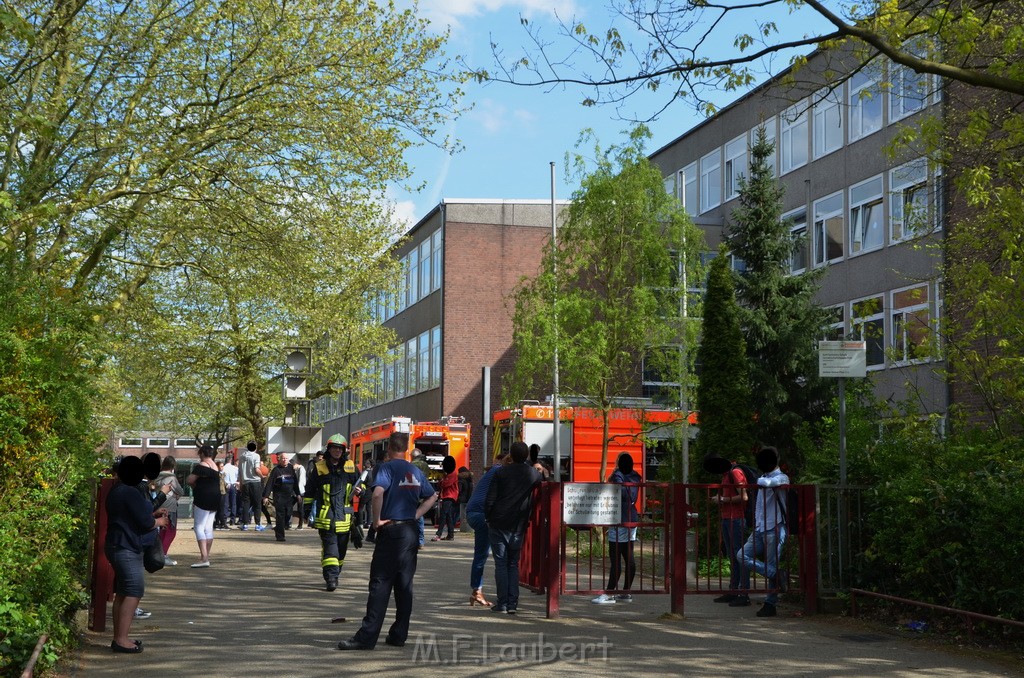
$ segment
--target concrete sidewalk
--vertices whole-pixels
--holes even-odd
[[[765,675],[786,676],[1023,676],[1024,670],[938,651],[922,642],[869,631],[833,617],[801,617],[795,608],[780,605],[778,618],[755,618],[758,598],[750,608],[731,608],[711,602],[710,596],[688,596],[684,620],[663,619],[670,605],[666,595],[635,595],[633,604],[592,605],[589,596],[562,597],[561,619],[544,619],[544,597],[524,591],[517,617],[468,606],[472,535],[458,534],[455,541],[428,543],[420,554],[412,628],[408,644],[400,649],[381,644],[372,652],[336,651],[337,641],[351,637],[364,616],[371,545],[349,552],[338,591],[325,592],[319,566],[319,538],[315,529],[289,530],[286,543],[277,543],[272,532],[217,531],[209,569],[190,569],[198,553],[188,521],[182,521],[170,554],[179,564],[147,577],[147,592],[141,604],[153,617],[133,623],[132,637],[144,640],[145,651],[138,655],[115,654],[109,649],[112,633],[109,615],[105,634],[87,632],[79,659],[69,672],[71,676],[163,677],[348,676],[358,673],[413,672],[426,676],[611,676],[677,675],[694,676]],[[485,596],[494,593],[492,563],[485,571]],[[332,618],[344,616],[348,621],[332,624]],[[394,616],[391,608],[384,632]]]

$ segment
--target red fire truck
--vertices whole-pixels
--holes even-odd
[[[679,411],[656,406],[648,399],[636,399],[611,410],[609,422],[609,445],[606,475],[611,475],[620,452],[628,452],[634,460],[634,469],[645,479],[656,480],[656,470],[664,453],[664,443],[678,437],[684,418]],[[567,482],[594,482],[607,479],[600,479],[603,421],[599,409],[567,403],[559,408],[559,428],[561,480]],[[493,451],[495,455],[507,453],[512,442],[519,441],[541,445],[539,460],[553,468],[554,445],[553,406],[535,401],[521,401],[516,407],[497,410],[493,415],[494,438]],[[690,413],[689,424],[696,424],[696,413]]]

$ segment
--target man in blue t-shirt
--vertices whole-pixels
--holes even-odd
[[[418,542],[417,520],[431,508],[436,500],[436,493],[423,472],[404,458],[409,444],[409,433],[392,433],[388,440],[386,460],[377,467],[372,485],[371,513],[372,526],[376,531],[376,543],[372,559],[366,612],[360,628],[351,639],[339,641],[338,650],[370,650],[375,647],[387,612],[388,601],[393,589],[396,603],[396,619],[390,628],[385,641],[388,645],[403,647],[408,636],[413,600],[412,583],[417,564]]]

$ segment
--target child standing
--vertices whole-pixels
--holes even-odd
[[[454,534],[456,505],[459,495],[459,479],[456,470],[456,462],[454,457],[447,455],[442,462],[442,469],[445,475],[440,484],[439,491],[441,502],[441,508],[438,523],[438,532],[430,541],[440,541],[446,525],[448,529],[448,535],[444,540],[454,540]]]

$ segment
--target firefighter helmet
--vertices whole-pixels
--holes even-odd
[[[328,439],[327,446],[334,445],[341,446],[347,448],[347,441],[343,434],[338,433],[333,435]]]

